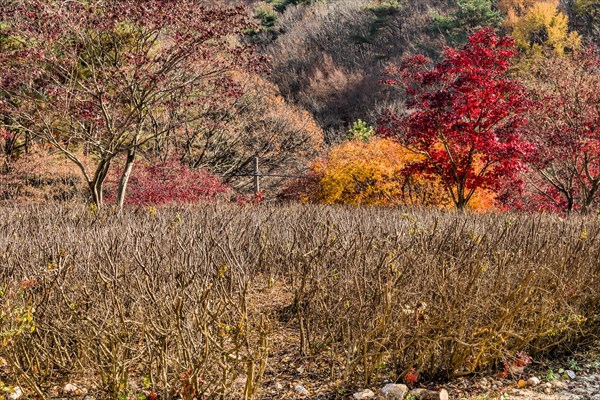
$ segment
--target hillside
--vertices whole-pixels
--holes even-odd
[[[512,30],[502,22],[507,17],[505,12],[513,3],[518,6],[536,1],[442,0],[366,0],[296,1],[275,0],[251,2],[254,14],[262,20],[262,33],[257,36],[262,50],[271,57],[272,81],[277,84],[285,98],[309,110],[328,134],[331,141],[340,140],[351,124],[359,118],[375,123],[379,110],[397,101],[379,82],[382,78],[383,68],[390,63],[395,63],[405,54],[422,53],[435,58],[444,46],[465,42],[468,33],[487,25],[498,26],[502,32],[510,34]],[[600,2],[592,0],[562,0],[557,9],[569,17],[568,27],[580,33],[584,43],[600,44]]]

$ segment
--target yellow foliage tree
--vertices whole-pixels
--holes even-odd
[[[568,25],[568,17],[559,10],[559,0],[504,0],[499,3],[499,7],[507,14],[505,24],[507,28],[512,29],[512,33],[518,46],[527,51],[537,54],[541,53],[544,49],[552,49],[556,54],[560,55],[564,53],[566,49],[579,47],[581,41],[579,35],[575,32],[569,32]]]
[[[329,153],[327,159],[316,162],[311,168],[318,178],[317,187],[310,200],[324,204],[373,205],[417,205],[430,206],[434,205],[449,206],[450,201],[441,184],[415,175],[407,177],[403,172],[407,165],[419,161],[421,156],[414,154],[393,141],[380,138],[373,138],[369,141],[351,140],[332,148]]]
[[[558,0],[498,0],[498,6],[499,10],[504,13],[507,17],[504,23],[507,27],[512,27],[517,20],[527,14],[530,9],[537,3],[543,3],[558,4]]]

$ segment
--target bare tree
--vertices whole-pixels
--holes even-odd
[[[233,70],[260,64],[250,48],[233,39],[250,26],[243,8],[208,7],[206,2],[195,0],[173,2],[158,0],[144,0],[139,2],[98,0],[89,2],[26,0],[4,1],[0,7],[0,21],[3,37],[16,43],[10,51],[3,52],[0,56],[2,110],[9,118],[8,127],[22,129],[56,147],[79,168],[89,189],[91,201],[100,207],[103,203],[102,187],[110,167],[117,155],[126,154],[126,162],[120,176],[118,203],[122,208],[129,179],[138,151],[145,145],[159,137],[176,132],[187,124],[202,117],[197,106],[240,95],[229,73]]]

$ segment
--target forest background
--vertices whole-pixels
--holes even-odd
[[[188,1],[166,6],[156,1],[142,2],[139,7],[116,6],[101,15],[102,3],[91,2],[80,7],[61,7],[62,2],[4,1],[0,22],[1,134],[0,198],[5,202],[89,201],[96,205],[187,203],[220,198],[248,201],[266,198],[332,204],[377,205],[417,205],[485,210],[504,209],[587,213],[597,208],[600,183],[598,40],[600,12],[598,0],[318,1],[273,0],[212,2],[201,7]],[[262,191],[255,199],[252,193],[256,157],[262,178]]]

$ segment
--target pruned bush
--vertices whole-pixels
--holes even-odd
[[[91,208],[89,214],[56,209],[55,216],[38,226],[32,225],[22,231],[26,210],[12,210],[14,227],[2,223],[3,262],[7,263],[1,274],[2,304],[0,313],[1,331],[0,356],[10,365],[7,378],[46,397],[53,383],[59,382],[66,376],[89,377],[89,383],[105,398],[121,398],[137,394],[132,392],[133,383],[168,398],[178,395],[190,400],[203,394],[216,398],[231,398],[233,391],[247,391],[249,399],[264,367],[268,321],[248,308],[247,302],[250,278],[247,265],[254,264],[259,253],[252,236],[234,224],[218,224],[206,229],[189,225],[191,216],[169,215],[168,221],[158,217],[152,209],[142,215],[131,214],[129,222],[103,216]],[[114,226],[131,229],[128,241],[121,242],[121,231]],[[59,220],[72,227],[64,231],[57,229]],[[45,219],[50,214],[40,214],[29,222]]]
[[[492,371],[510,362],[522,351],[536,355],[585,337],[598,328],[598,266],[593,260],[598,249],[596,222],[574,219],[569,221],[544,217],[516,218],[510,215],[458,216],[448,214],[383,211],[344,212],[327,209],[305,216],[307,225],[290,230],[269,253],[278,256],[278,263],[290,263],[295,310],[304,339],[300,347],[308,354],[319,352],[334,359],[335,371],[345,382],[358,380],[368,384],[381,375],[397,379],[414,369],[423,378],[445,378],[471,374],[477,371]]]
[[[323,207],[319,206],[252,207],[212,204],[200,207],[142,210],[114,217],[92,209],[13,207],[0,209],[0,297],[0,357],[5,361],[0,369],[0,380],[45,397],[53,386],[70,382],[81,383],[100,398],[118,398],[155,393],[164,398],[260,398],[267,395],[260,383],[278,376],[292,363],[309,363],[310,369],[295,372],[306,382],[324,369],[336,388],[354,387],[380,379],[423,381],[433,377],[445,378],[501,369],[530,355],[536,358],[551,351],[569,349],[571,345],[599,333],[600,287],[599,274],[600,226],[596,218],[456,213],[396,209]]]

